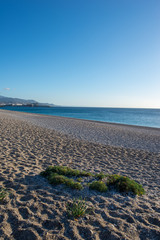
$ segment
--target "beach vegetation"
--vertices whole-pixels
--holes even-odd
[[[95,176],[96,178],[100,180],[101,180],[109,175],[107,174],[103,174],[105,173],[101,172],[97,174],[95,174]]]
[[[73,189],[81,190],[83,188],[81,184],[78,182],[74,181],[74,180],[67,177],[63,175],[60,175],[56,173],[50,173],[48,177],[47,175],[47,178],[50,184],[59,185],[59,184],[63,184]]]
[[[6,189],[2,188],[0,188],[0,202],[4,202],[3,201],[6,197],[8,193]]]
[[[80,177],[78,178],[77,179],[78,182],[82,182],[84,180]]]
[[[72,179],[68,179],[65,183],[65,185],[73,189],[80,190],[84,189],[82,188],[84,187],[80,184],[82,183],[77,182]]]
[[[47,177],[48,180],[50,184],[54,184],[57,185],[61,184],[65,184],[65,183],[67,179],[65,176],[57,174],[58,173],[50,173]]]
[[[66,208],[67,206],[67,212],[70,217],[77,218],[84,216],[87,212],[87,208],[88,208],[86,204],[86,201],[84,199],[80,198],[78,199],[73,199],[73,201],[68,203],[67,202]]]
[[[78,176],[91,177],[95,175],[90,172],[84,171],[80,171],[80,175]]]
[[[46,168],[46,170],[41,172],[40,175],[44,177],[46,177],[52,173],[52,170],[53,166],[50,166]]]
[[[58,166],[49,166],[45,171],[41,172],[42,176],[48,179],[49,183],[52,184],[56,185],[63,184],[68,187],[79,190],[83,189],[83,187],[89,187],[89,189],[94,190],[101,192],[106,192],[109,188],[109,190],[114,188],[116,190],[120,192],[131,193],[135,195],[141,195],[145,194],[144,188],[140,184],[126,176],[121,176],[116,174],[110,175],[101,172],[97,174],[93,174],[89,172],[83,171],[81,171],[77,169],[73,169],[66,166],[60,166],[56,165]],[[83,177],[89,177],[84,181],[83,182]]]
[[[84,177],[90,176],[94,175],[93,174],[89,172],[77,170],[78,169],[73,169],[66,166],[49,166],[46,170],[41,173],[41,175],[45,177],[46,176],[51,173],[57,173],[57,174],[66,176],[70,177],[77,176],[75,177],[79,177],[86,176]]]
[[[141,195],[145,194],[144,188],[139,184],[135,181],[130,179],[130,178],[126,176],[122,176],[114,174],[115,175],[110,175],[107,180],[107,183],[108,187],[113,187],[120,192],[130,193],[128,192],[130,192],[134,194],[135,195]]]
[[[90,189],[99,191],[100,192],[106,192],[107,191],[107,187],[105,183],[99,180],[100,181],[93,181],[89,186]]]

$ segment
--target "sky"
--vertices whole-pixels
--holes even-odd
[[[110,107],[151,108],[160,108],[160,0],[39,0],[0,0],[0,95],[11,97],[16,97],[26,99],[32,99],[42,102],[46,102],[66,106]]]

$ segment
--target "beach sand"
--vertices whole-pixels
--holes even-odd
[[[76,239],[80,240],[84,239],[93,240],[115,240],[119,239],[128,240],[140,240],[160,239],[160,129],[128,126],[126,125],[102,123],[97,122],[73,119],[0,110],[0,186],[7,189],[9,193],[4,202],[0,203],[0,239],[17,240],[54,239],[61,240]],[[62,186],[52,186],[44,178],[39,175],[41,171],[45,170],[48,166],[58,164],[65,165],[77,169],[89,171],[97,173],[102,171],[111,174],[120,174],[130,177],[143,185],[146,192],[143,196],[129,196],[112,191],[104,193],[100,193],[93,191],[81,190],[83,191],[71,190]],[[76,220],[68,217],[66,209],[66,203],[70,201],[75,197],[81,196],[86,199],[86,202],[89,207],[93,207],[93,213],[85,216]]]

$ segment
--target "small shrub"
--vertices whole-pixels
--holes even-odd
[[[100,192],[106,192],[107,191],[107,187],[105,183],[101,181],[95,181],[93,182],[89,185],[89,187],[90,189],[99,191]]]
[[[67,178],[65,176],[54,173],[51,173],[47,178],[50,184],[55,184],[56,185],[61,184],[65,184]]]
[[[67,206],[67,211],[69,216],[76,218],[78,218],[85,215],[86,214],[87,206],[85,200],[84,201],[81,197],[80,199],[73,199],[73,202],[72,203],[68,203]]]
[[[99,179],[100,180],[101,180],[106,177],[107,177],[107,174],[105,174],[102,172],[95,175],[95,177]]]
[[[82,182],[83,179],[80,177],[78,178],[77,179],[78,182]]]
[[[7,195],[7,190],[3,188],[1,188],[0,191],[0,202],[2,202],[5,198]]]
[[[83,187],[82,186],[79,182],[75,182],[75,181],[71,179],[67,179],[65,183],[65,185],[73,189],[81,190]]]
[[[49,168],[48,166],[46,170],[41,172],[40,175],[44,177],[46,177],[52,173],[53,166],[49,166]]]
[[[92,173],[84,171],[81,171],[79,176],[87,176],[85,177],[89,176],[87,177],[91,176],[94,176]]]
[[[81,190],[83,188],[81,184],[80,183],[75,181],[72,179],[70,179],[62,175],[60,175],[56,173],[51,173],[47,178],[50,184],[56,184],[54,185],[64,184],[69,187],[73,189]]]
[[[76,177],[81,176],[92,176],[91,172],[90,174],[89,172],[76,170],[65,166],[49,166],[45,171],[41,172],[41,175],[45,177],[50,174],[52,173],[56,173],[60,175],[69,176],[67,177],[78,176]]]
[[[64,166],[49,166],[45,171],[41,172],[42,176],[47,178],[49,182],[49,183],[57,185],[59,184],[63,184],[73,189],[81,190],[84,186],[89,186],[90,189],[99,191],[100,192],[106,192],[108,188],[109,186],[109,188],[113,187],[120,192],[127,192],[125,193],[131,192],[136,195],[141,195],[145,193],[145,192],[142,186],[133,180],[132,181],[129,177],[117,175],[116,174],[112,175],[105,174],[102,172],[97,174],[93,174],[89,172],[77,170]],[[99,179],[97,180],[99,181],[94,181],[91,183],[92,184],[83,182],[83,187],[81,183],[83,181],[82,177],[87,177],[87,176],[95,178]],[[1,190],[0,191],[0,202],[6,195],[5,191]],[[107,185],[101,180],[107,177]],[[77,181],[75,181],[70,177],[76,177]]]
[[[127,192],[125,193],[131,192],[135,195],[141,195],[145,194],[145,192],[142,186],[142,185],[139,184],[133,180],[132,181],[129,177],[117,175],[115,174],[116,175],[111,175],[108,177],[107,184],[109,187],[112,186],[116,188],[119,192]]]

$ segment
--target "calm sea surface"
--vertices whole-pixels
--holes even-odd
[[[143,126],[154,127],[160,128],[160,109],[143,109],[115,108],[100,108],[78,107],[56,107],[52,108],[46,107],[30,107],[16,106],[14,107],[8,106],[4,107],[1,107],[0,109],[4,109],[9,110],[25,112],[41,114],[59,116],[75,118],[91,120],[107,122],[118,123]]]

